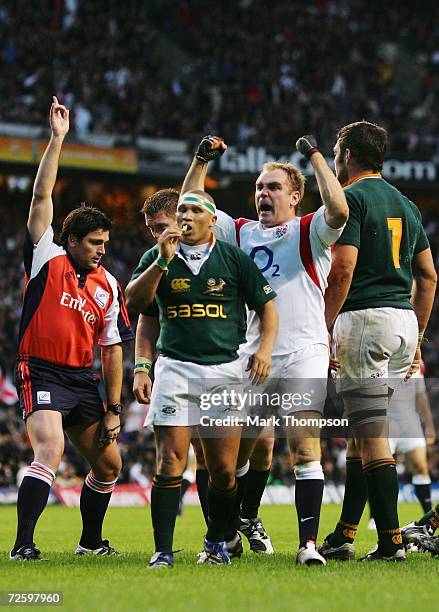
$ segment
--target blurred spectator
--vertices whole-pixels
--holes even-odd
[[[413,11],[396,0],[372,4],[361,0],[317,0],[290,2],[283,0],[271,4],[268,19],[265,1],[163,0],[112,2],[101,0],[67,0],[63,2],[41,1],[37,12],[31,3],[5,0],[0,11],[0,63],[3,71],[0,86],[0,121],[46,125],[48,92],[56,92],[59,99],[72,109],[74,127],[80,136],[89,132],[119,134],[126,143],[140,136],[194,139],[209,131],[217,131],[230,143],[291,146],[296,136],[304,130],[317,133],[322,148],[331,150],[337,128],[361,117],[385,125],[391,133],[393,151],[415,155],[437,155],[439,144],[439,46],[437,32],[439,5],[432,4],[427,11]]]

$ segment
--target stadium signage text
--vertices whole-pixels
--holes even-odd
[[[276,154],[271,153],[264,147],[249,147],[245,150],[239,150],[231,145],[227,150],[227,154],[222,156],[219,161],[219,170],[224,173],[237,174],[255,174],[259,172],[264,163],[271,161],[290,162],[300,168],[305,175],[312,176],[313,172],[311,164],[304,161],[300,153],[296,151],[290,153]],[[384,162],[383,175],[392,180],[411,181],[424,181],[433,182],[438,180],[438,172],[435,163],[431,161],[389,159]],[[332,167],[333,159],[327,156],[326,160]]]

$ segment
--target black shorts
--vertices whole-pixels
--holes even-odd
[[[60,412],[63,418],[63,425],[65,429],[74,425],[79,425],[99,420],[104,416],[104,404],[99,392],[99,377],[89,368],[76,368],[65,366],[60,366],[37,358],[20,356],[17,360],[16,367],[16,384],[19,400],[20,409],[24,420],[33,412],[40,410],[54,410]]]

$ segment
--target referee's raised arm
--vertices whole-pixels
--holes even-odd
[[[48,226],[52,223],[53,213],[52,193],[56,179],[60,154],[64,139],[69,129],[69,112],[66,107],[60,104],[54,95],[50,111],[50,117],[51,137],[40,163],[34,185],[33,192],[33,196],[30,208],[27,226],[31,238],[34,243],[38,243]]]

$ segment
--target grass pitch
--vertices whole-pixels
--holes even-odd
[[[248,552],[228,567],[195,565],[196,555],[200,550],[204,531],[200,508],[188,506],[177,524],[175,548],[184,550],[175,556],[175,566],[172,570],[150,571],[145,568],[153,549],[149,508],[110,508],[106,520],[104,534],[123,555],[119,558],[75,557],[73,553],[80,531],[80,510],[54,506],[46,509],[37,528],[36,543],[48,561],[32,563],[13,563],[8,560],[7,554],[15,535],[15,507],[0,507],[0,591],[40,591],[61,590],[64,595],[63,610],[108,610],[112,612],[129,610],[168,611],[203,610],[257,610],[290,611],[296,608],[302,612],[313,612],[342,610],[357,611],[378,609],[382,612],[437,608],[437,595],[433,578],[439,570],[439,559],[434,559],[428,554],[411,554],[407,562],[399,564],[376,563],[372,564],[329,562],[326,567],[296,567],[295,554],[298,545],[295,509],[287,506],[266,506],[260,509],[264,524],[271,537],[277,553],[273,558]],[[322,511],[320,539],[332,530],[339,515],[339,505],[325,505]],[[374,532],[367,531],[364,520],[357,537],[357,554],[366,553],[375,542]],[[400,504],[400,520],[402,525],[423,514],[417,504]]]

